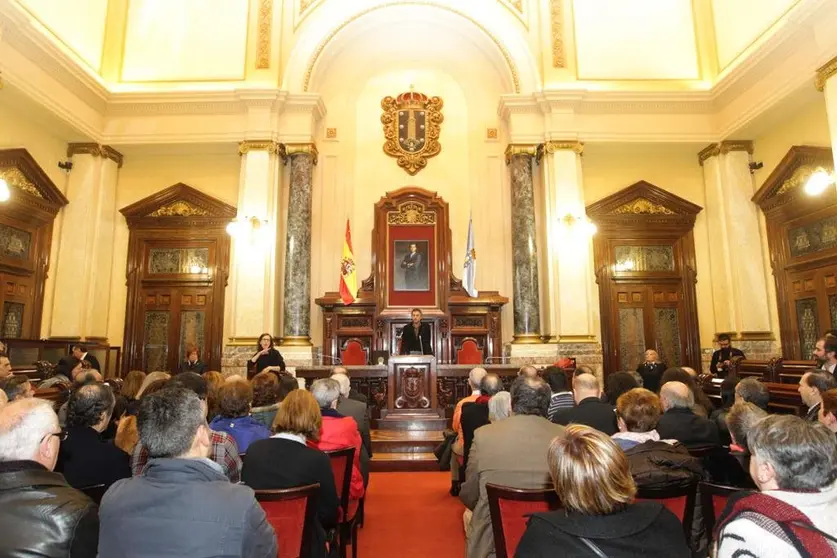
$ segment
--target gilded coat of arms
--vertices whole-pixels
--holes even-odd
[[[383,114],[381,118],[384,127],[385,143],[383,147],[385,153],[397,159],[397,163],[411,175],[415,175],[427,165],[427,159],[440,153],[441,147],[439,141],[441,124],[444,119],[442,112],[443,101],[438,97],[429,97],[421,93],[411,91],[400,94],[397,98],[387,97],[382,100]]]

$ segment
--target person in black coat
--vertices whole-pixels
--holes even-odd
[[[422,311],[416,308],[411,311],[411,324],[403,327],[401,335],[400,349],[399,354],[404,355],[415,353],[427,355],[432,355],[433,351],[431,337],[430,325],[422,322]]]
[[[657,425],[656,429],[662,439],[674,439],[679,441],[690,448],[705,446],[720,446],[720,438],[718,429],[715,423],[708,419],[695,414],[692,409],[695,404],[693,394],[686,384],[679,382],[668,382],[661,387],[660,397],[664,412]]]
[[[92,383],[83,386],[72,392],[68,401],[66,426],[67,438],[61,442],[60,450],[55,470],[63,474],[69,484],[75,488],[83,488],[102,484],[108,487],[119,479],[131,477],[130,458],[128,454],[102,438],[102,434],[108,426],[115,403],[115,398],[109,385]]]
[[[258,373],[264,371],[285,372],[285,362],[280,352],[275,347],[273,337],[268,333],[263,333],[259,338],[257,348],[258,350],[248,362],[248,378],[250,379]]]
[[[737,357],[746,358],[744,354],[741,350],[731,346],[731,339],[729,335],[725,334],[719,334],[718,339],[719,349],[713,352],[712,358],[710,364],[710,372],[717,377],[724,378],[728,374],[730,365],[733,358]]]
[[[200,360],[198,347],[194,345],[188,345],[186,348],[187,358],[181,365],[179,373],[188,372],[193,372],[202,375],[206,370],[206,365]]]
[[[318,483],[320,487],[317,499],[317,523],[314,527],[314,541],[311,557],[321,558],[326,556],[326,530],[336,527],[340,503],[328,455],[306,445],[307,440],[317,440],[322,421],[319,405],[308,390],[295,390],[287,396],[280,406],[275,423],[277,432],[273,437],[251,443],[243,460],[242,481],[254,490],[283,489]]]
[[[501,391],[503,387],[501,379],[497,374],[489,373],[484,376],[480,383],[480,393],[475,402],[465,403],[462,407],[460,422],[462,428],[464,447],[464,461],[462,469],[467,469],[469,451],[473,441],[475,431],[481,427],[490,424],[488,402],[493,396]]]
[[[581,424],[589,426],[609,435],[614,434],[618,431],[614,407],[600,398],[601,392],[598,380],[593,374],[584,373],[573,378],[573,389],[576,406],[572,408],[560,409],[554,415],[552,422],[563,425],[574,424]]]
[[[95,370],[101,372],[101,366],[97,358],[93,355],[89,353],[84,345],[73,345],[71,349],[71,354],[76,358],[81,361],[86,361],[90,363],[90,368]]]
[[[606,556],[610,558],[689,558],[691,554],[681,523],[675,515],[658,502],[634,502],[637,489],[631,474],[626,456],[612,440],[603,433],[582,425],[569,425],[564,436],[556,437],[549,447],[547,457],[556,493],[561,497],[562,510],[533,514],[516,550],[515,558],[544,558],[556,556]]]
[[[643,387],[655,393],[659,392],[660,380],[667,367],[666,364],[660,361],[657,351],[653,349],[647,349],[644,355],[645,361],[637,367],[637,371],[643,379]]]

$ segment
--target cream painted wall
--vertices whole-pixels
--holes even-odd
[[[712,0],[712,8],[715,31],[719,69],[723,70],[732,62],[796,4],[800,0]]]
[[[180,182],[184,183],[233,206],[237,205],[240,160],[236,146],[203,147],[199,153],[170,153],[149,151],[141,152],[127,152],[124,166],[120,171],[116,207],[119,209]],[[111,345],[122,345],[127,294],[126,271],[129,232],[126,221],[120,214],[117,218],[114,242],[114,249],[111,303],[108,325],[108,337]],[[226,297],[232,296],[227,288]]]
[[[644,180],[698,205],[705,207],[705,198],[702,171],[697,159],[698,146],[692,145],[648,144],[590,144],[586,146],[582,162],[585,194],[585,203],[589,205],[639,181]],[[694,231],[697,271],[696,291],[700,344],[702,348],[712,347],[714,332],[714,314],[709,263],[709,250],[705,211],[697,215]],[[595,306],[596,320],[600,325],[598,301]],[[594,285],[595,291],[598,294],[598,286]]]
[[[573,5],[575,45],[577,57],[579,79],[700,79],[691,0],[574,0]]]
[[[242,80],[245,76],[249,0],[242,0],[130,0],[128,16],[122,76],[123,81],[149,81]]]
[[[100,71],[105,33],[108,0],[17,0],[26,8],[61,42],[95,71]]]

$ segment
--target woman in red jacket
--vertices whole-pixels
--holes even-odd
[[[322,414],[322,425],[318,442],[309,441],[309,445],[324,452],[352,447],[355,449],[353,461],[352,474],[349,496],[351,500],[359,500],[364,494],[364,486],[360,468],[361,438],[357,424],[353,418],[342,415],[336,410],[340,394],[339,385],[336,381],[329,378],[317,379],[312,385],[311,392],[318,403]]]

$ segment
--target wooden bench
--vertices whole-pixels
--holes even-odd
[[[767,387],[770,394],[770,401],[768,407],[768,411],[772,413],[793,414],[804,417],[807,412],[807,408],[802,401],[795,384],[768,382],[764,382]],[[706,381],[701,385],[704,391],[716,405],[720,406],[720,384],[714,384],[710,381]]]

